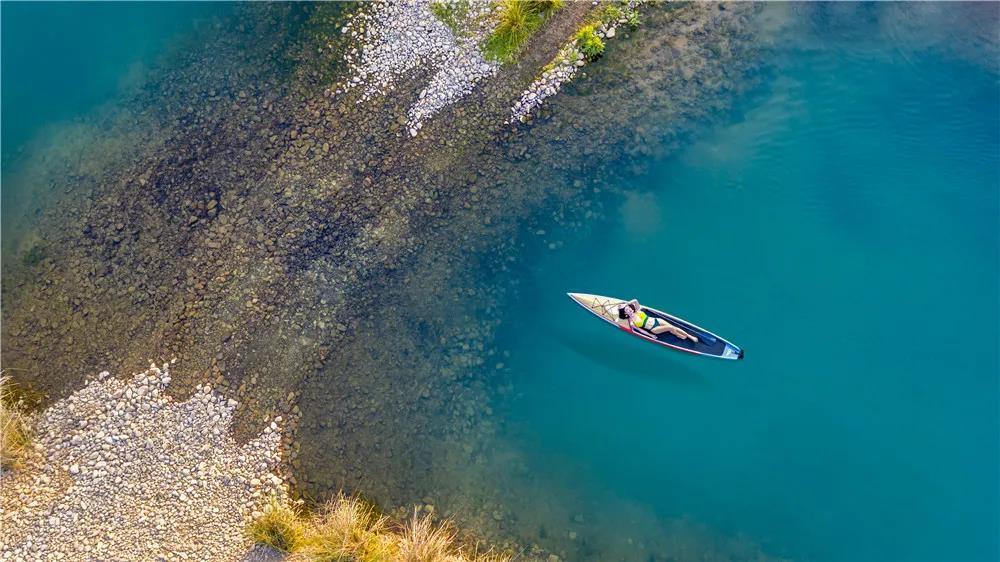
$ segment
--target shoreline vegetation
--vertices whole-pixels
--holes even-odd
[[[473,37],[477,38],[477,47],[487,59],[504,64],[513,63],[534,33],[557,11],[565,7],[565,0],[447,0],[430,2],[429,9],[458,38]],[[488,30],[485,35],[477,32],[481,27]]]
[[[558,10],[564,7],[565,0],[502,0],[497,3],[498,20],[493,30],[484,41],[481,47],[486,57],[504,63],[513,62],[534,32]]]
[[[173,491],[151,502],[140,500],[139,523],[155,518],[157,531],[187,525],[197,511],[211,514],[206,526],[219,534],[209,548],[193,540],[162,544],[139,526],[137,543],[159,546],[162,558],[174,561],[199,552],[203,559],[227,559],[224,552],[242,556],[248,545],[233,535],[232,520],[221,527],[213,519],[219,510],[233,510],[232,496],[200,493],[170,478],[172,469],[193,466],[204,488],[206,475],[244,484],[244,500],[238,510],[245,538],[299,562],[342,560],[361,562],[511,562],[511,554],[480,550],[480,541],[460,536],[452,520],[435,521],[433,506],[416,506],[411,517],[397,523],[360,498],[339,494],[306,513],[303,500],[291,501],[284,482],[272,471],[279,463],[275,446],[281,429],[275,422],[265,429],[262,442],[240,448],[238,461],[228,440],[228,423],[237,402],[218,395],[206,384],[189,400],[179,404],[161,393],[172,380],[167,364],[152,366],[123,384],[104,371],[82,389],[39,413],[36,419],[27,415],[29,398],[13,387],[9,377],[0,376],[0,480],[0,506],[4,509],[0,559],[40,556],[122,556],[129,552],[117,549],[130,543],[123,541],[136,510],[122,509],[79,544],[67,525],[86,521],[89,515],[104,516],[99,507],[94,515],[82,512],[94,506],[137,498],[120,498],[106,486],[113,477],[114,488]],[[167,465],[168,471],[146,471],[133,455],[155,454],[157,463]],[[55,506],[43,513],[14,508],[27,502],[36,505],[42,497]],[[206,408],[211,419],[220,423],[215,429],[192,418],[192,412]],[[182,460],[175,448],[201,452],[196,465]],[[76,484],[49,488],[60,476],[59,465]],[[148,552],[131,552],[128,559],[145,559]],[[39,442],[31,441],[35,423],[39,426]],[[198,439],[209,431],[215,439]]]
[[[611,19],[598,26],[590,3],[565,3],[535,28],[514,61],[502,65],[484,58],[479,48],[489,29],[456,32],[427,3],[376,3],[353,6],[246,5],[226,24],[152,73],[149,85],[96,124],[78,124],[79,135],[52,135],[33,156],[24,180],[48,188],[46,204],[24,210],[34,221],[17,251],[4,253],[3,366],[32,368],[14,375],[63,402],[79,391],[123,384],[106,401],[124,410],[101,422],[132,420],[155,388],[158,400],[168,400],[163,374],[146,374],[147,382],[83,381],[79,365],[102,365],[117,373],[142,372],[151,357],[178,357],[184,366],[169,389],[175,404],[201,404],[213,412],[160,436],[194,440],[198,430],[227,444],[219,450],[256,442],[266,464],[279,457],[273,470],[215,489],[246,508],[245,516],[216,526],[229,545],[210,556],[221,560],[249,542],[244,524],[263,515],[267,489],[289,487],[292,497],[329,498],[343,490],[374,498],[399,523],[414,505],[479,537],[460,544],[489,543],[522,559],[577,560],[646,557],[679,551],[669,529],[624,545],[600,534],[601,518],[582,507],[543,506],[538,494],[505,494],[503,490],[549,487],[569,498],[495,441],[500,404],[512,393],[503,350],[495,340],[505,298],[517,290],[509,271],[526,248],[560,249],[555,226],[584,231],[586,223],[606,214],[604,201],[631,155],[644,157],[683,139],[705,114],[724,106],[740,72],[750,6],[664,5],[636,32],[645,42],[607,44]],[[75,462],[12,472],[39,501],[52,502],[72,483],[80,494],[115,481],[104,455],[128,447],[130,427],[78,435],[68,414],[41,443],[70,441],[61,454],[86,453]],[[509,126],[512,106],[561,50],[590,25],[606,50],[602,62],[554,103],[535,108],[532,127]],[[78,522],[80,530],[96,529],[99,523],[23,507],[23,503],[5,503],[5,516],[27,517],[39,532]],[[177,471],[194,482],[163,501],[166,506],[197,497],[203,471]],[[497,273],[492,283],[477,283],[469,272],[488,265]],[[389,315],[416,329],[402,333],[374,320]],[[699,538],[707,553],[716,554],[731,546]],[[82,540],[77,548],[112,549],[115,543]],[[588,56],[579,49],[567,62],[580,69]],[[6,539],[22,548],[28,527]],[[160,528],[135,514],[134,529]],[[446,468],[468,469],[458,478]]]
[[[507,122],[530,122],[532,113],[541,106],[546,98],[556,95],[564,85],[572,80],[577,73],[589,62],[593,62],[602,56],[605,50],[604,40],[616,37],[619,26],[626,25],[633,33],[640,24],[639,8],[641,0],[608,1],[590,11],[583,24],[550,62],[542,68],[541,74],[524,92],[511,109],[511,116]]]
[[[491,552],[481,553],[475,548],[463,548],[459,543],[458,534],[451,522],[447,520],[435,523],[431,513],[422,513],[415,509],[411,518],[396,524],[359,498],[346,496],[340,493],[313,511],[305,514],[298,506],[272,502],[265,510],[263,515],[249,523],[246,534],[256,543],[289,556],[291,561],[304,562],[323,562],[333,560],[348,560],[358,562],[376,562],[397,560],[401,562],[511,562],[512,555]]]
[[[13,470],[23,467],[25,460],[31,449],[31,421],[28,413],[30,409],[25,396],[7,374],[0,372],[0,477],[7,471]]]

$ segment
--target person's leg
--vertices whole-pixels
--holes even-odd
[[[654,334],[659,334],[668,331],[678,338],[683,340],[688,339],[695,343],[699,341],[697,337],[690,334],[680,328],[668,323],[664,321],[659,321],[659,324],[652,330]]]

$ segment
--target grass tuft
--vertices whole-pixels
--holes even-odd
[[[450,556],[450,551],[455,540],[456,534],[451,525],[447,524],[434,525],[429,516],[420,517],[415,510],[411,520],[405,524],[399,538],[399,544],[398,561],[403,562],[442,562]]]
[[[350,498],[340,494],[308,517],[298,511],[273,503],[268,507],[263,516],[250,524],[247,533],[254,541],[289,554],[288,562],[510,562],[511,556],[490,551],[485,553],[463,553],[457,541],[457,534],[449,520],[435,525],[429,515],[421,516],[415,511],[412,519],[402,525],[392,525],[369,504],[358,498]]]
[[[19,468],[30,449],[31,437],[30,426],[24,412],[23,401],[18,399],[12,382],[8,376],[0,375],[0,470]]]
[[[273,500],[265,509],[262,516],[252,522],[248,528],[247,533],[254,542],[262,544],[279,551],[289,553],[294,551],[302,546],[306,531],[306,523],[301,519],[299,511]]]
[[[499,5],[499,23],[494,31],[485,41],[482,47],[485,56],[502,63],[513,62],[528,39],[552,13],[564,6],[564,0],[500,0]]]
[[[300,548],[296,553],[295,559],[313,561],[387,562],[393,559],[395,548],[395,541],[387,533],[388,519],[376,513],[372,507],[359,499],[341,496],[326,504],[310,521]]]

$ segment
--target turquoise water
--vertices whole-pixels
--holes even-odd
[[[623,504],[639,506],[665,521],[685,514],[729,534],[743,533],[772,553],[813,560],[994,560],[998,554],[998,345],[1000,109],[996,70],[962,49],[912,48],[928,32],[944,42],[958,39],[952,30],[880,24],[867,7],[845,14],[804,16],[805,26],[775,40],[761,88],[741,100],[734,118],[703,132],[696,143],[667,160],[653,162],[649,176],[622,179],[622,196],[608,202],[614,213],[583,240],[547,229],[566,244],[554,252],[543,244],[528,259],[517,301],[510,302],[502,339],[519,396],[504,408],[504,439],[526,454],[531,474],[546,475],[577,495],[620,499],[585,517],[605,522],[601,531],[613,539],[633,534]],[[85,115],[137,81],[177,36],[232,5],[203,3],[2,4],[3,162],[48,124]],[[684,356],[631,339],[590,317],[564,296],[568,290],[636,298],[709,328],[747,349],[747,358],[738,364]],[[526,302],[546,312],[543,319],[518,314]]]
[[[231,12],[233,3],[220,2],[3,2],[0,12],[3,57],[2,74],[2,122],[3,156],[5,160],[19,149],[45,126],[59,121],[76,118],[111,100],[124,88],[137,85],[171,43],[210,19]]]
[[[62,137],[63,127],[79,120],[90,121],[104,110],[116,111],[117,103],[155,74],[158,63],[193,37],[196,30],[225,21],[221,17],[232,12],[234,3],[219,2],[1,2],[0,7],[0,48],[3,54],[0,69],[0,158],[2,169],[3,243],[5,256],[15,252],[31,222],[22,220],[38,202],[34,198],[45,192],[34,178],[18,175],[26,169],[22,156],[30,158],[52,148],[56,152],[79,140],[71,134]],[[39,150],[31,151],[32,141],[39,143]]]
[[[545,310],[545,318],[513,315],[503,334],[520,397],[510,407],[508,439],[529,452],[532,472],[557,474],[568,488],[594,491],[646,506],[665,519],[686,514],[728,533],[743,532],[770,552],[814,560],[996,560],[998,520],[998,203],[1000,156],[997,76],[995,71],[936,50],[912,51],[877,34],[855,41],[868,20],[859,19],[857,27],[824,26],[823,20],[772,55],[766,85],[741,102],[738,115],[674,157],[655,163],[649,176],[624,181],[616,215],[558,253],[541,247],[525,269],[526,284],[513,307]],[[744,347],[747,359],[738,363],[704,359],[655,348],[599,322],[564,296],[567,290],[639,299],[706,327]],[[600,531],[625,537],[631,530],[622,516],[621,527]]]

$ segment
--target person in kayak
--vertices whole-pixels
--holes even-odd
[[[698,343],[699,339],[695,336],[676,326],[663,319],[652,316],[644,312],[637,300],[633,300],[619,307],[619,319],[628,321],[631,326],[651,333],[655,336],[665,332],[669,332],[676,337],[682,340],[690,340],[694,343]]]

